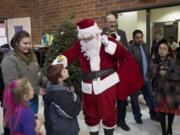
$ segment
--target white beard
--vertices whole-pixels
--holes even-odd
[[[94,58],[95,57],[99,56],[101,45],[101,37],[99,34],[99,36],[92,38],[94,39],[86,40],[81,40],[80,42],[81,48],[81,52],[83,52],[85,57],[87,57],[88,60],[90,60]]]
[[[83,55],[88,58],[86,59],[89,60],[90,64],[91,71],[96,71],[100,70],[100,57],[101,41],[101,37],[99,34],[98,36],[93,38],[89,40],[88,39],[86,40],[81,40],[80,42],[81,48],[81,52],[85,54]]]

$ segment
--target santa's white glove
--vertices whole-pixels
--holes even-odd
[[[52,64],[52,65],[63,64],[64,68],[68,67],[67,66],[67,59],[64,55],[60,55],[56,57],[56,60],[55,58]]]
[[[101,37],[101,41],[103,45],[108,46],[109,42],[108,37],[106,35],[102,35]]]

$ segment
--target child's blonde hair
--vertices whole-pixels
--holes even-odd
[[[5,109],[5,113],[4,122],[5,126],[6,124],[11,125],[11,119],[14,117],[16,117],[16,124],[19,120],[19,118],[22,108],[23,107],[27,105],[25,101],[25,95],[28,95],[30,91],[29,84],[30,86],[30,82],[25,78],[21,78],[21,79],[14,80],[9,83],[5,88],[4,90],[3,101],[3,106]],[[16,125],[15,124],[13,128],[15,128]]]
[[[22,79],[17,79],[16,82],[16,87],[15,87],[13,91],[12,89],[12,94],[14,98],[15,101],[20,104],[24,102],[24,99],[25,95],[28,95],[30,91],[29,86],[30,83],[28,79],[26,78],[20,78]]]

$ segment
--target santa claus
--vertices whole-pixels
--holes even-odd
[[[79,58],[80,61],[82,85],[83,99],[83,112],[85,117],[85,121],[88,126],[89,132],[90,130],[90,135],[98,135],[101,121],[103,126],[105,135],[113,135],[113,132],[116,125],[116,104],[118,84],[120,82],[120,78],[117,72],[118,61],[123,61],[128,51],[114,40],[110,39],[106,36],[101,36],[101,31],[93,19],[86,19],[77,23],[78,36],[79,40],[73,44],[71,48],[63,52],[63,55],[57,57],[52,64],[63,63],[65,67],[70,64],[76,59]]]

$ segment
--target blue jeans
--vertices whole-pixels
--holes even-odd
[[[35,114],[38,112],[38,95],[35,95],[29,102],[31,108]]]
[[[150,117],[155,117],[156,115],[155,111],[154,113],[155,104],[153,95],[152,90],[151,82],[148,81],[147,80],[141,90],[142,93],[147,105],[149,108]],[[138,100],[139,92],[134,94],[130,97],[131,99],[132,110],[134,117],[134,119],[137,120],[141,119],[142,114],[141,113],[139,104]]]

